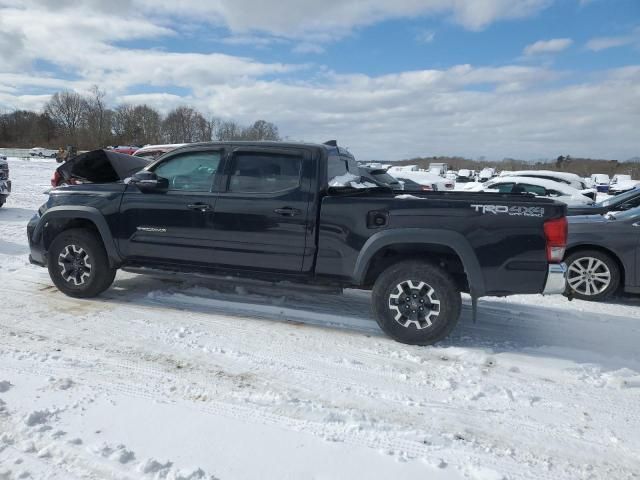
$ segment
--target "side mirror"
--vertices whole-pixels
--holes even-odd
[[[168,190],[169,184],[167,178],[159,177],[153,172],[145,171],[141,171],[132,175],[129,183],[136,186],[141,192],[163,192]]]

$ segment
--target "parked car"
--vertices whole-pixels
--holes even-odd
[[[480,182],[485,182],[491,179],[496,175],[495,170],[496,169],[490,168],[489,167],[481,170],[479,174],[478,179]]]
[[[610,183],[608,193],[611,195],[618,195],[627,191],[635,189],[639,184],[640,186],[640,181],[634,180],[632,179],[631,175],[622,174],[614,175],[614,176]]]
[[[9,178],[9,167],[7,157],[3,155],[0,155],[0,208],[5,204],[7,199],[11,192],[11,188],[12,186],[11,181]]]
[[[450,170],[445,174],[445,178],[452,181],[456,182],[458,177],[458,172]]]
[[[598,192],[602,192],[606,193],[609,189],[610,179],[608,175],[604,174],[592,174],[591,178],[593,182],[593,187],[597,189]]]
[[[585,196],[579,191],[572,187],[563,183],[538,178],[528,177],[498,177],[483,184],[464,187],[467,191],[477,191],[507,193],[529,193],[541,197],[550,197],[560,201],[570,206],[583,205],[589,205],[593,204],[593,200]]]
[[[399,191],[404,189],[403,182],[402,184],[399,180],[387,173],[387,170],[382,168],[374,168],[360,167],[361,175],[366,179],[370,180],[374,182],[388,187],[395,191]]]
[[[609,197],[602,201],[592,205],[578,206],[570,206],[568,209],[568,215],[574,216],[579,215],[584,215],[605,214],[609,212],[624,211],[640,206],[640,186],[638,186],[634,189],[615,196]]]
[[[186,145],[187,144],[182,143],[180,144],[173,144],[151,145],[147,145],[143,147],[136,150],[132,155],[139,157],[148,157],[154,160],[165,153]]]
[[[113,147],[109,147],[106,149],[119,153],[127,154],[128,155],[132,155],[141,148],[137,146],[111,146]]]
[[[475,172],[474,170],[466,169],[461,169],[458,171],[458,175],[456,181],[459,183],[475,182]]]
[[[531,170],[527,171],[502,172],[500,176],[507,176],[511,177],[518,176],[550,180],[566,184],[580,191],[581,194],[590,198],[595,202],[597,193],[595,188],[589,186],[582,177],[572,173],[543,170]]]
[[[583,300],[602,300],[612,295],[621,287],[627,292],[640,294],[640,207],[635,207],[629,210],[601,215],[579,216],[569,218],[569,238],[565,261],[568,267],[566,294]]]
[[[87,183],[105,183],[117,181],[129,177],[134,173],[142,169],[151,163],[152,159],[141,157],[134,157],[111,150],[103,149],[87,152],[79,155],[62,164],[55,170],[51,179],[52,188]]]
[[[442,191],[453,190],[455,187],[455,182],[427,172],[417,171],[409,171],[401,170],[393,173],[395,177],[404,183],[404,190],[413,191]]]
[[[84,171],[84,178],[95,183],[55,188],[27,226],[31,262],[47,268],[52,281],[61,292],[73,297],[94,297],[110,287],[118,268],[139,273],[174,271],[184,275],[242,277],[284,284],[301,283],[337,288],[352,287],[371,290],[374,315],[382,330],[401,343],[429,345],[445,337],[456,325],[461,312],[461,291],[468,291],[474,299],[489,295],[557,293],[565,291],[564,251],[567,231],[566,206],[553,200],[519,196],[444,192],[398,195],[387,188],[361,182],[358,166],[350,152],[337,146],[278,142],[198,143],[172,151],[126,180],[127,173],[138,167],[139,157],[125,157],[120,169],[111,166],[117,177],[106,183],[100,169]]]
[[[32,147],[29,152],[30,156],[34,157],[47,158],[55,158],[57,152],[58,151],[40,147]]]

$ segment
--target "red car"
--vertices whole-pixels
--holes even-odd
[[[123,153],[128,155],[132,155],[140,148],[136,146],[115,146],[108,149],[118,153]]]

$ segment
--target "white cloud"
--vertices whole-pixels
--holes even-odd
[[[541,40],[526,46],[523,51],[524,55],[529,56],[541,54],[554,53],[567,49],[574,42],[569,38],[554,38],[556,39],[545,40]]]
[[[335,137],[361,158],[395,159],[428,154],[449,154],[526,157],[556,156],[560,153],[625,158],[638,155],[636,126],[640,123],[640,90],[640,65],[601,73],[600,77],[575,83],[564,77],[562,88],[555,83],[561,73],[538,66],[507,65],[500,67],[461,65],[449,68],[417,70],[377,76],[334,73],[321,66],[270,62],[216,53],[180,53],[149,49],[125,48],[119,41],[137,39],[152,39],[178,35],[175,25],[194,25],[188,21],[170,22],[167,13],[178,15],[176,2],[149,0],[149,10],[140,10],[141,0],[86,1],[57,0],[55,8],[46,0],[0,0],[1,32],[10,34],[0,38],[0,62],[0,109],[41,108],[51,92],[65,88],[85,92],[95,82],[108,92],[110,103],[147,103],[165,112],[181,104],[189,104],[209,114],[249,122],[261,117],[277,123],[282,133],[296,139],[323,141]],[[476,1],[410,0],[360,2],[329,0],[325,11],[306,1],[282,0],[289,10],[270,5],[287,19],[272,17],[261,2],[200,2],[188,0],[179,7],[210,21],[233,26],[228,42],[258,42],[267,31],[267,41],[288,42],[303,49],[326,45],[335,34],[385,17],[432,13],[449,14],[470,28],[479,28],[491,21],[534,13],[547,4],[541,1],[480,0]],[[30,68],[29,63],[44,59],[52,67]],[[305,68],[305,80],[295,79],[295,72]],[[292,26],[300,19],[308,23],[296,31]],[[241,7],[247,9],[247,18],[236,17]],[[139,94],[139,85],[154,92]],[[262,22],[250,7],[264,14]],[[13,47],[18,54],[11,57],[6,52]]]
[[[640,45],[640,27],[638,27],[629,34],[627,35],[603,37],[597,37],[592,39],[587,42],[586,47],[588,49],[596,52],[612,48],[635,44]]]

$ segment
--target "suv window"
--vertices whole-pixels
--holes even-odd
[[[491,190],[496,190],[500,193],[511,193],[514,185],[513,183],[498,183],[500,184],[496,184],[486,187]]]
[[[229,192],[258,193],[274,193],[298,187],[300,183],[300,177],[302,162],[302,158],[297,156],[289,155],[262,153],[239,153],[234,156],[234,163],[229,182]]]
[[[200,192],[210,192],[212,188],[214,176],[217,173],[221,157],[221,153],[217,151],[199,151],[197,152],[189,152],[172,157],[155,168],[154,172],[160,177],[166,178],[169,182],[169,190],[178,190]]]
[[[518,184],[514,189],[514,193],[517,188],[519,192],[532,193],[538,196],[546,196],[547,192],[545,188],[541,186],[534,185],[528,184]]]

